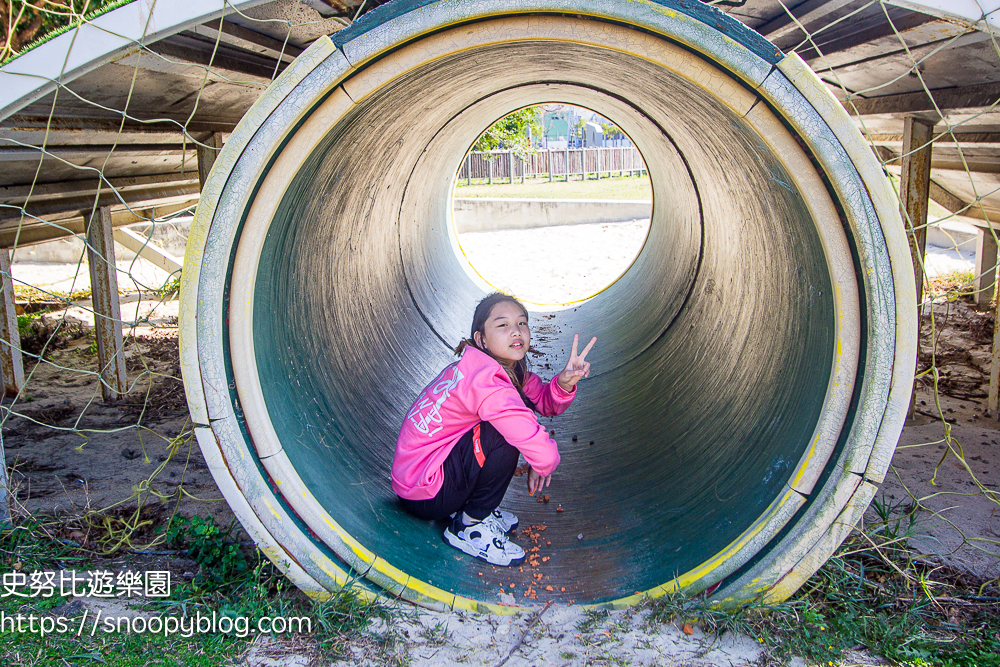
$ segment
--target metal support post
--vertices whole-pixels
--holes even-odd
[[[997,252],[997,246],[990,229],[979,230],[976,266],[977,277],[976,282],[977,290],[981,289],[980,278],[985,272],[984,267],[992,274],[987,283],[990,287],[983,292],[976,292],[976,303],[986,305],[993,294],[995,283]],[[990,380],[987,401],[987,413],[995,419],[1000,419],[1000,321],[996,320],[1000,313],[1000,298],[998,304],[996,312],[991,354],[991,367]]]
[[[8,394],[17,392],[23,385],[23,371],[10,268],[10,256],[8,250],[0,250],[0,268],[2,284],[4,313],[0,325],[6,328],[2,333],[2,345],[0,349],[2,353],[2,363],[0,363],[0,387],[4,387]],[[11,527],[9,479],[3,445],[3,434],[0,430],[0,527]]]
[[[102,382],[102,394],[105,402],[112,402],[124,396],[127,390],[122,328],[114,252],[111,212],[110,207],[100,207],[92,217],[87,230],[88,253],[100,377]]]
[[[548,171],[548,180],[550,183],[553,182],[552,153],[551,148],[547,148],[547,155],[546,155]]]
[[[14,292],[11,274],[11,264],[9,250],[0,250],[0,289],[2,293],[0,320],[0,371],[3,377],[3,393],[9,396],[15,396],[24,386],[24,374]]]
[[[996,289],[996,279],[998,248],[992,229],[979,229],[977,236],[977,248],[975,268],[975,289],[974,302],[979,309],[987,309]],[[996,322],[994,332],[991,354],[992,363],[987,401],[987,413],[995,418],[1000,417],[1000,400],[998,396],[1000,385],[1000,339],[1000,327]],[[995,315],[1000,315],[1000,305]]]

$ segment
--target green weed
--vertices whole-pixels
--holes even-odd
[[[54,318],[44,319],[45,310],[17,316],[18,328],[21,350],[29,355],[36,356],[47,356],[57,349],[65,348],[69,341],[75,340],[85,336],[86,332],[79,323],[71,322],[63,322]]]
[[[200,566],[193,582],[173,573],[170,598],[133,600],[129,606],[148,618],[158,613],[176,616],[212,615],[249,618],[251,627],[263,617],[305,618],[309,620],[283,639],[293,642],[296,651],[308,658],[339,658],[347,642],[354,642],[376,617],[389,621],[391,609],[379,601],[369,602],[348,587],[322,601],[312,601],[298,590],[258,551],[248,558],[232,537],[233,527],[223,531],[210,517],[171,520],[165,536]],[[101,664],[122,667],[144,667],[149,664],[204,667],[229,663],[249,647],[255,637],[217,632],[188,636],[151,633],[104,632],[88,633],[94,614],[65,597],[57,595],[47,598],[0,597],[0,610],[9,617],[50,614],[68,619],[71,631],[42,636],[37,632],[19,631],[0,625],[0,657],[15,665],[62,666],[69,664]],[[46,523],[33,518],[0,533],[0,571],[23,572],[74,570],[81,573],[94,569],[119,571],[145,569],[150,563],[122,562],[120,552],[113,563],[73,542],[59,539],[55,531],[66,521]],[[87,623],[83,633],[76,633],[80,623]]]
[[[891,504],[880,498],[871,506],[879,519],[864,532],[856,532],[818,572],[814,574],[791,600],[771,605],[760,602],[738,609],[720,609],[707,597],[676,593],[651,602],[648,623],[687,622],[702,626],[705,631],[718,637],[728,631],[754,637],[766,650],[761,664],[785,664],[793,656],[801,656],[810,664],[837,664],[849,650],[863,649],[895,664],[922,667],[1000,667],[1000,620],[997,582],[974,582],[921,561],[904,546],[916,526],[914,507],[902,504]]]
[[[592,632],[598,628],[606,619],[610,618],[610,612],[606,610],[588,610],[585,611],[584,617],[577,625],[577,630],[582,634],[586,634]]]
[[[31,333],[31,326],[33,322],[39,319],[43,313],[41,312],[36,312],[32,313],[27,313],[17,316],[18,333],[21,337],[25,337]]]
[[[169,280],[155,292],[158,297],[165,300],[177,296],[179,299],[181,282],[181,276],[179,274]]]
[[[448,629],[447,625],[447,621],[440,621],[432,627],[425,628],[422,634],[424,639],[432,646],[442,646],[448,643],[451,639],[451,634]]]
[[[200,570],[195,582],[200,585],[206,582],[216,585],[233,581],[246,574],[249,568],[247,559],[237,542],[231,538],[235,522],[224,531],[216,524],[214,518],[210,516],[205,518],[195,515],[189,519],[175,515],[170,522],[166,531],[167,543],[173,546],[181,548],[187,556],[199,564]]]

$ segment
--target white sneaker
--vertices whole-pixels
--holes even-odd
[[[516,529],[519,524],[519,520],[517,516],[511,512],[499,508],[492,511],[492,516],[496,518],[504,532],[506,533]],[[449,515],[450,519],[454,519],[458,513],[456,512]]]
[[[466,527],[458,516],[443,532],[443,540],[451,546],[467,554],[497,566],[515,566],[525,561],[525,553],[523,549],[509,540],[498,519],[492,514],[482,521]]]

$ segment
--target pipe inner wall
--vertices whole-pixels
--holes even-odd
[[[845,246],[826,248],[811,208],[783,160],[732,104],[754,105],[755,97],[730,79],[730,104],[684,77],[633,55],[577,42],[531,41],[471,47],[414,68],[359,97],[348,80],[341,88],[354,100],[291,175],[259,249],[244,251],[257,257],[252,295],[252,353],[234,348],[234,368],[254,368],[276,440],[273,451],[255,442],[265,468],[278,451],[319,505],[358,543],[408,575],[463,597],[495,602],[496,584],[514,581],[518,593],[534,582],[526,572],[496,571],[443,545],[440,526],[413,519],[397,507],[388,476],[396,435],[412,399],[453,357],[450,350],[467,332],[475,302],[488,291],[456,251],[450,199],[458,163],[480,132],[501,116],[530,103],[563,102],[591,107],[627,131],[644,155],[653,185],[654,205],[649,237],[634,265],[609,289],[574,309],[533,315],[533,342],[546,356],[532,361],[546,379],[562,367],[574,332],[600,338],[591,356],[594,370],[565,416],[543,420],[561,445],[562,461],[550,488],[551,504],[538,504],[516,479],[504,503],[527,524],[545,524],[547,565],[539,570],[559,601],[606,602],[656,587],[703,564],[731,544],[789,491],[790,479],[815,438],[835,367],[838,318],[831,264],[844,261]]]

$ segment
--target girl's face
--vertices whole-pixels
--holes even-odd
[[[484,333],[476,332],[475,339],[478,344],[485,348],[498,359],[513,362],[517,362],[524,358],[530,345],[530,334],[527,317],[517,305],[508,301],[504,301],[493,306],[485,324]]]

